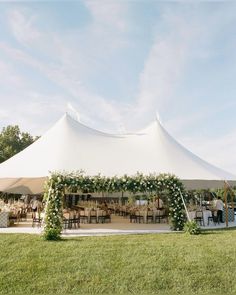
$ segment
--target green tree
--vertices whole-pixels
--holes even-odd
[[[16,125],[14,126],[9,125],[9,126],[3,128],[1,133],[0,134],[0,163],[3,162],[21,151],[38,139],[38,137],[34,137],[29,134],[29,133],[25,132],[21,132],[19,126]]]

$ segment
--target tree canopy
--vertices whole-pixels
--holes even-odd
[[[17,124],[14,126],[10,125],[8,126],[3,128],[0,134],[0,163],[1,163],[13,156],[27,147],[31,144],[36,140],[38,139],[38,136],[34,137],[27,132],[22,132]]]

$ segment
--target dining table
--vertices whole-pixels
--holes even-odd
[[[202,209],[204,210],[196,210],[190,211],[188,212],[190,220],[194,220],[195,216],[196,218],[196,213],[197,211],[201,211],[203,213],[203,217],[204,225],[206,226],[208,223],[208,218],[211,217],[212,217],[212,211],[210,210],[206,210]]]

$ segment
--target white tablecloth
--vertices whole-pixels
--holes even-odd
[[[163,210],[158,210],[152,211],[152,210],[148,212],[147,210],[139,210],[141,211],[136,211],[135,214],[138,215],[144,216],[143,217],[143,222],[146,223],[147,223],[147,215],[149,215],[153,217],[153,222],[155,222],[156,215],[157,216],[161,216],[165,214],[165,211]]]
[[[211,217],[212,216],[212,212],[209,210],[205,210],[201,211],[203,212],[203,218],[205,227],[208,223],[208,217]],[[189,212],[189,216],[190,220],[194,220],[194,219],[196,216],[196,211],[189,211],[188,214]]]
[[[99,217],[101,216],[105,216],[106,214],[107,213],[103,210],[97,209],[93,210],[85,208],[84,213],[84,215],[88,217],[88,222],[91,223],[91,211],[96,211],[92,213],[96,216],[96,222],[99,222]]]

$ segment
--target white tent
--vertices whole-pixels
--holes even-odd
[[[184,181],[185,185],[189,188],[201,188],[221,186],[224,180],[236,180],[236,176],[209,164],[190,152],[172,138],[161,125],[158,120],[153,123],[147,128],[134,134],[118,135],[104,133],[87,127],[65,114],[53,127],[34,143],[21,152],[11,158],[0,165],[0,191],[19,193],[39,193],[43,191],[43,182],[51,171],[66,171],[70,172],[75,171],[82,170],[89,175],[95,175],[99,173],[105,176],[120,176],[125,174],[132,175],[137,172],[141,172],[145,174],[154,173],[169,173],[174,174]]]

